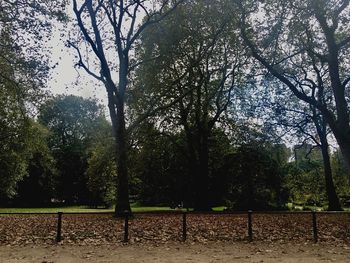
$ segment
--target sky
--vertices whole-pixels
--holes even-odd
[[[103,86],[87,74],[84,70],[75,68],[73,64],[77,61],[74,56],[74,50],[65,46],[68,36],[59,36],[63,26],[54,30],[52,38],[48,44],[52,52],[51,59],[53,63],[58,63],[51,73],[51,77],[48,83],[49,90],[53,95],[64,94],[71,94],[84,97],[85,98],[96,98],[102,102],[106,100],[106,94]]]

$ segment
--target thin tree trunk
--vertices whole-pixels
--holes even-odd
[[[328,151],[328,146],[322,144],[321,149],[322,147],[322,153],[324,168],[324,173],[326,186],[326,190],[328,199],[328,210],[333,211],[338,211],[342,210],[341,207],[335,188],[333,180],[333,178],[330,161],[330,157]]]
[[[341,207],[338,196],[335,189],[332,172],[329,153],[328,150],[329,147],[327,139],[327,125],[323,117],[322,116],[319,124],[319,118],[314,117],[314,121],[318,135],[320,139],[320,144],[322,155],[324,167],[324,173],[325,179],[326,189],[328,200],[328,210],[333,211],[338,211],[342,210]],[[314,110],[313,112],[314,116],[316,116],[316,111]]]

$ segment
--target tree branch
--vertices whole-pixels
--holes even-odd
[[[90,75],[96,79],[100,81],[104,82],[102,76],[98,76],[96,73],[92,72],[89,68],[83,61],[83,59],[79,48],[74,44],[70,41],[68,39],[68,45],[69,47],[73,47],[76,51],[78,55],[79,59],[79,61],[75,64],[80,67],[81,67]]]

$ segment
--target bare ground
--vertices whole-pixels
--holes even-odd
[[[62,235],[64,244],[85,245],[115,244],[122,241],[124,231],[124,220],[114,218],[110,215],[92,214],[63,214]],[[0,215],[0,245],[49,245],[55,243],[57,224],[57,215]],[[311,214],[280,214],[276,215],[256,214],[253,218],[253,235],[254,241],[266,242],[273,241],[302,243],[312,241],[313,237]],[[187,239],[191,242],[200,243],[222,241],[247,241],[247,215],[205,215],[187,215]],[[151,243],[160,245],[169,242],[180,242],[182,238],[182,215],[175,215],[157,214],[151,215],[138,214],[129,221],[129,236],[131,244],[138,244]],[[346,214],[339,215],[317,215],[318,237],[321,242],[350,244],[350,215]]]
[[[289,262],[306,262],[310,263],[317,262],[350,262],[350,247],[346,245],[315,244],[307,242],[302,244],[273,242],[255,242],[251,243],[241,242],[211,242],[204,244],[192,243],[189,242],[185,243],[174,243],[164,244],[157,246],[153,245],[137,244],[122,246],[118,245],[81,246],[77,245],[36,245],[14,246],[7,245],[0,246],[0,262],[13,263],[35,262],[36,263],[52,263],[111,262],[136,263],[143,262],[167,262],[171,263],[194,262],[278,262],[286,263]]]
[[[0,215],[0,262],[16,263],[33,262],[37,263],[104,262],[174,262],[283,262],[345,262],[350,263],[350,216],[346,214],[338,215],[318,215],[317,220],[319,243],[313,243],[311,214],[284,215],[253,215],[253,233],[254,243],[247,242],[247,220],[246,215],[188,215],[187,222],[187,241],[182,243],[182,216],[158,214],[152,215],[137,215],[129,221],[129,245],[122,244],[124,220],[116,219],[109,215],[74,215],[64,214],[62,225],[62,236],[63,240],[59,245],[55,244],[57,217],[53,215]]]

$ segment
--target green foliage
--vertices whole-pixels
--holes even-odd
[[[29,144],[30,157],[28,158],[27,175],[18,183],[17,188],[18,195],[15,197],[14,203],[29,206],[47,205],[55,195],[55,191],[57,182],[57,176],[58,172],[56,168],[56,163],[48,146],[49,131],[44,127],[38,123],[32,121],[30,130],[28,132],[30,137]]]
[[[26,173],[27,163],[29,157],[30,137],[30,128],[31,124],[28,115],[28,110],[26,105],[33,101],[30,94],[33,90],[31,84],[25,81],[27,69],[21,65],[17,66],[12,63],[12,59],[21,57],[21,53],[15,50],[11,47],[12,39],[6,28],[1,28],[0,59],[0,66],[1,70],[0,75],[0,186],[0,198],[12,198],[16,193],[16,183],[23,178]]]
[[[42,52],[42,46],[36,45],[40,42],[42,44],[43,36],[44,32],[51,34],[45,29],[49,29],[48,22],[44,26],[45,14],[49,14],[47,1],[25,1],[16,1],[16,3],[9,1],[2,1],[0,11],[0,127],[0,199],[4,199],[13,198],[17,193],[17,184],[22,178],[28,174],[28,166],[33,156],[36,134],[35,126],[30,119],[37,103],[43,98],[44,93],[41,88],[43,88],[48,75],[47,57],[43,56]],[[57,8],[52,7],[51,11]]]
[[[142,204],[148,205],[155,204],[177,205],[186,199],[186,195],[190,186],[185,184],[189,181],[186,165],[184,143],[182,134],[171,135],[159,132],[152,123],[146,123],[139,129],[137,146],[132,153],[133,158],[130,161],[132,181],[139,180],[137,189],[138,197]]]
[[[48,100],[41,106],[38,118],[39,122],[48,127],[52,134],[50,141],[50,146],[56,148],[63,146],[67,146],[75,144],[75,143],[84,142],[88,143],[92,139],[100,124],[105,118],[101,105],[98,104],[96,100],[90,99],[85,99],[81,97],[70,95],[67,96],[63,95],[58,96]]]
[[[24,150],[16,147],[18,145],[12,145],[9,147],[2,145],[2,147],[6,148],[6,152],[0,152],[0,164],[1,174],[0,178],[1,190],[0,188],[1,199],[6,198],[13,198],[16,194],[16,188],[17,182],[23,178],[27,173],[26,171],[27,167],[26,159]]]
[[[290,192],[290,197],[292,202],[296,204],[305,205],[316,205],[321,206],[326,203],[325,189],[324,178],[322,166],[322,163],[313,161],[306,161],[299,164],[291,163],[288,168],[288,174],[286,178],[286,185]]]
[[[208,193],[211,175],[208,167],[209,157],[209,141],[213,130],[217,124],[223,117],[225,111],[232,102],[232,97],[244,74],[244,59],[242,47],[238,41],[234,26],[235,22],[227,11],[228,1],[190,1],[180,6],[172,13],[157,24],[148,28],[142,35],[138,57],[145,62],[139,67],[136,77],[136,91],[133,95],[135,112],[140,115],[145,114],[150,105],[160,109],[153,117],[153,122],[161,121],[163,130],[169,133],[178,134],[183,133],[186,149],[185,154],[188,158],[185,163],[189,174],[187,184],[191,185],[192,196],[197,210],[208,210],[210,205]]]
[[[350,187],[349,172],[345,164],[345,162],[339,150],[339,149],[333,153],[331,157],[331,161],[332,169],[334,176],[334,180],[341,203],[344,207],[350,207]]]
[[[242,66],[244,62],[242,47],[239,42],[235,30],[235,21],[229,12],[229,1],[196,1],[187,1],[164,19],[155,25],[149,27],[142,35],[137,54],[138,59],[144,61],[136,72],[136,85],[132,92],[133,108],[139,114],[148,110],[150,106],[157,106],[161,108],[157,116],[166,120],[168,125],[176,125],[179,120],[183,126],[184,110],[192,132],[199,126],[198,122],[214,122],[219,117],[213,117],[223,112],[225,108],[230,102],[230,96],[234,87],[238,86],[243,75]],[[170,103],[178,99],[178,103]]]
[[[231,159],[232,164],[231,168],[232,173],[232,177],[229,183],[229,194],[228,201],[230,209],[245,210],[251,209],[255,210],[278,209],[283,208],[288,196],[286,190],[283,186],[283,173],[282,166],[284,164],[277,161],[279,160],[274,158],[274,149],[273,145],[268,148],[256,143],[252,143],[243,145],[236,149],[235,153],[232,154]]]
[[[210,196],[211,206],[224,204],[226,201],[228,191],[227,186],[230,181],[232,177],[232,172],[231,168],[232,164],[232,160],[230,158],[234,152],[234,148],[232,142],[222,129],[216,128],[211,134],[209,141],[209,163],[208,163],[210,183],[209,184],[209,191],[208,195]]]
[[[322,207],[327,205],[326,189],[324,175],[321,151],[316,148],[311,151],[311,145],[306,145],[294,149],[295,154],[294,161],[287,164],[286,171],[287,175],[285,181],[286,186],[289,190],[290,194],[290,200],[293,204],[302,206],[315,205]],[[343,206],[350,202],[350,185],[348,179],[348,173],[344,163],[338,151],[331,153],[331,162],[335,186],[336,186],[336,190]]]
[[[9,1],[1,0],[0,17],[0,29],[5,29],[14,41],[10,43],[4,43],[4,38],[0,38],[0,47],[5,47],[14,50],[22,55],[14,57],[9,57],[7,53],[0,53],[0,56],[8,58],[10,63],[15,67],[27,70],[28,78],[22,80],[36,85],[38,89],[44,88],[49,75],[49,71],[51,67],[49,59],[50,52],[47,43],[51,36],[52,30],[54,23],[66,21],[66,16],[64,13],[66,5],[66,0],[23,0]],[[18,78],[10,79],[18,83]]]
[[[106,121],[101,107],[95,100],[69,95],[71,96],[58,96],[49,100],[40,108],[40,112],[38,118],[39,122],[48,128],[50,132],[49,141],[48,143],[56,162],[59,173],[59,177],[56,192],[59,199],[69,203],[81,202],[86,203],[89,201],[90,195],[87,188],[87,178],[85,173],[88,163],[88,148],[91,146],[96,134],[104,126]]]
[[[48,59],[42,47],[50,33],[52,16],[64,21],[63,1],[33,1],[19,0],[15,4],[3,0],[0,13],[0,200],[10,200],[25,205],[40,205],[49,203],[52,197],[71,203],[111,206],[116,201],[117,179],[116,156],[123,156],[121,165],[127,162],[132,196],[143,204],[194,205],[200,197],[207,198],[208,206],[222,204],[227,201],[230,209],[264,209],[281,208],[287,200],[288,194],[291,202],[303,205],[323,205],[326,199],[322,159],[320,151],[313,151],[309,155],[310,145],[295,150],[294,161],[289,162],[290,153],[285,145],[277,143],[275,133],[283,133],[278,125],[284,124],[289,131],[292,125],[307,128],[304,132],[312,135],[316,143],[319,138],[310,127],[311,116],[300,118],[297,114],[306,115],[312,104],[328,117],[334,133],[337,129],[338,119],[345,120],[344,133],[348,127],[348,104],[336,113],[340,105],[333,93],[336,88],[325,65],[332,67],[323,54],[329,48],[319,33],[325,31],[316,15],[330,17],[326,22],[334,24],[334,30],[329,32],[339,47],[334,57],[340,66],[335,68],[348,97],[347,63],[348,59],[349,6],[337,13],[334,9],[339,3],[335,1],[322,1],[316,7],[312,1],[267,1],[185,1],[156,24],[151,23],[139,36],[130,39],[118,34],[116,40],[130,42],[117,50],[120,62],[109,60],[101,69],[101,76],[89,73],[105,83],[110,95],[110,112],[119,116],[116,126],[123,129],[113,135],[121,135],[121,141],[130,141],[130,154],[117,154],[111,126],[105,119],[102,108],[95,100],[72,96],[57,96],[46,101],[39,109],[38,123],[32,120],[33,110],[45,95],[42,90],[49,72]],[[344,205],[350,204],[350,188],[343,160],[334,152],[332,158],[334,180]],[[252,54],[265,60],[264,66],[271,64],[270,73],[289,85],[299,97],[285,100],[291,93],[272,80],[270,75],[262,77],[266,72],[252,64],[250,58]],[[127,104],[127,123],[139,123],[149,117],[137,130],[131,128],[123,134],[124,94]],[[246,41],[252,43],[250,55],[242,44],[241,33],[246,29]],[[246,12],[246,28],[242,24],[245,17],[233,16],[234,6]],[[116,85],[109,73],[119,68],[120,80]],[[133,59],[128,56],[133,44],[138,45]],[[109,42],[109,31],[104,31],[102,45]],[[100,6],[115,6],[116,2],[102,2]],[[135,1],[126,8],[140,7],[139,2]],[[99,48],[95,50],[99,60],[104,55]],[[79,65],[83,67],[87,61],[81,56]],[[89,15],[84,4],[81,15]],[[257,18],[257,10],[267,16]],[[274,121],[270,120],[273,113],[279,117]],[[98,15],[108,9],[98,8]],[[293,140],[303,139],[298,133]],[[128,75],[135,67],[137,72]],[[21,37],[22,32],[27,32],[26,37]],[[108,27],[100,27],[101,32]],[[299,103],[300,96],[304,102]]]
[[[87,186],[92,195],[90,198],[90,205],[94,206],[103,205],[110,208],[115,202],[116,198],[116,175],[117,177],[115,158],[115,146],[113,138],[111,134],[111,127],[107,122],[96,131],[94,143],[88,150],[88,166],[86,171],[87,177]]]

